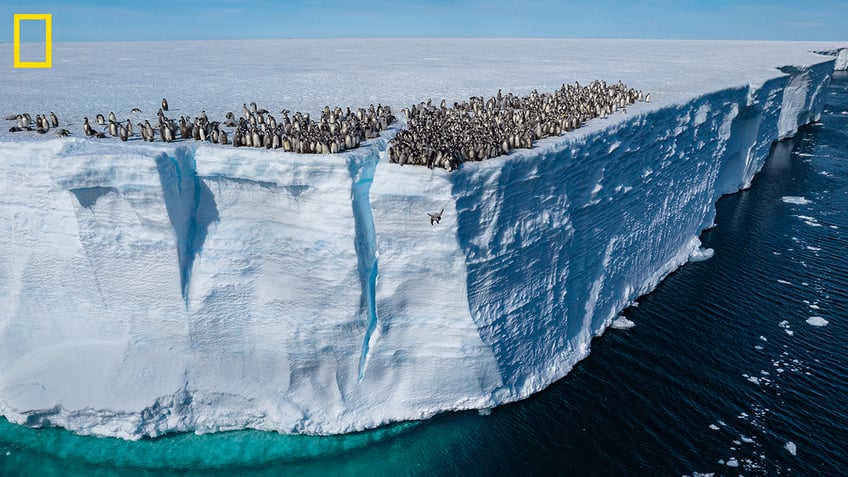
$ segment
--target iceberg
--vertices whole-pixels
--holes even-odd
[[[163,84],[139,84],[136,89],[105,86],[132,84],[142,69],[159,68],[172,90],[168,95],[172,108],[217,114],[251,99],[278,107],[266,86],[243,81],[238,70],[280,75],[281,96],[294,110],[319,111],[323,101],[384,102],[397,110],[436,94],[455,100],[504,88],[517,94],[605,76],[651,92],[653,99],[507,156],[463,166],[455,172],[389,164],[386,147],[403,122],[345,154],[312,156],[187,142],[153,144],[73,137],[47,140],[14,132],[0,135],[0,416],[28,426],[61,426],[78,433],[134,439],[179,431],[208,432],[247,428],[313,434],[352,432],[399,420],[421,419],[449,410],[486,409],[529,396],[566,375],[622,310],[699,252],[699,232],[713,225],[717,198],[748,186],[776,141],[792,136],[800,126],[818,119],[836,59],[811,53],[819,44],[714,42],[462,40],[360,42],[365,59],[350,59],[350,41],[280,41],[280,47],[299,52],[275,70],[237,53],[276,45],[272,42],[217,42],[214,55],[244,61],[223,82],[214,71],[202,86],[178,78],[199,76],[210,57],[202,43],[185,43],[183,50],[197,54],[122,61],[133,47],[165,51],[171,45],[97,45],[100,64],[91,65],[91,44],[55,45],[56,71],[0,75],[0,98],[20,111],[53,108],[81,136],[80,117],[101,111],[155,108]],[[441,223],[431,225],[427,214],[444,208]],[[296,101],[287,87],[309,92]],[[97,75],[84,76],[83,68],[100,68]]]

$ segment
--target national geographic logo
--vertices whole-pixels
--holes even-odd
[[[14,14],[14,41],[13,45],[14,57],[13,68],[52,68],[52,14]],[[25,61],[21,59],[21,27],[23,22],[42,21],[45,23],[45,54],[44,61]]]

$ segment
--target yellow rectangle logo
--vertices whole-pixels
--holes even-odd
[[[52,68],[52,14],[14,14],[14,68]],[[33,62],[21,61],[20,54],[20,26],[22,21],[45,21],[45,60],[41,62]]]

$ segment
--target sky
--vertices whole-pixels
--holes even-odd
[[[646,1],[572,0],[420,0],[308,0],[302,1],[240,0],[112,0],[108,2],[85,0],[5,0],[0,2],[0,42],[12,42],[14,13],[51,13],[53,18],[53,41],[196,40],[289,38],[416,38],[439,37],[464,38],[591,38],[779,40],[848,40],[848,0],[652,0]],[[22,41],[44,41],[43,22],[23,22]]]

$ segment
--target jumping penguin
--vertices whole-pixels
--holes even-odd
[[[437,224],[440,223],[441,218],[444,211],[443,207],[439,212],[434,214],[428,213],[427,214],[430,218],[431,225]]]

